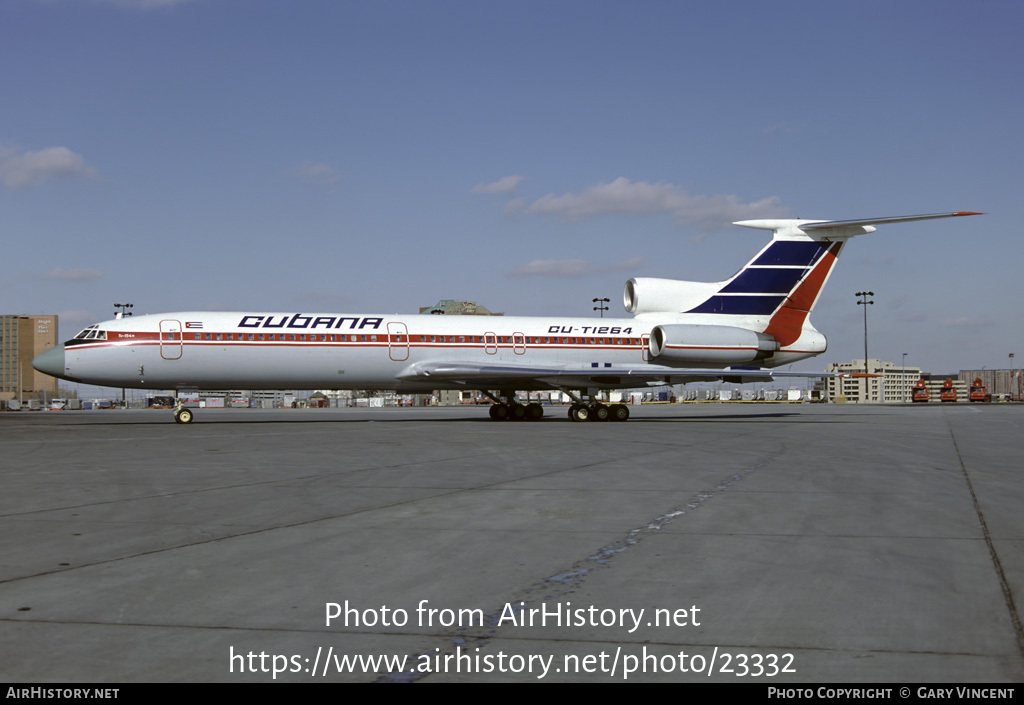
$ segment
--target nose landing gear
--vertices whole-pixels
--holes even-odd
[[[174,418],[176,423],[183,424],[190,424],[193,420],[193,414],[192,410],[183,407],[180,402],[174,411]]]

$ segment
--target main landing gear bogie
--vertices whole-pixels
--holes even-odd
[[[577,403],[571,406],[568,413],[570,419],[575,422],[590,421],[626,421],[630,417],[629,408],[623,404],[604,405],[599,403],[586,405]]]
[[[538,403],[533,402],[525,405],[517,403],[496,403],[491,405],[489,409],[489,414],[491,419],[497,421],[507,420],[516,421],[539,421],[543,416],[543,407]]]
[[[630,413],[629,407],[620,403],[608,405],[595,401],[590,394],[578,395],[571,390],[564,390],[575,402],[568,410],[568,416],[573,422],[588,421],[625,421],[629,419]],[[489,409],[489,417],[495,421],[513,420],[518,421],[539,421],[544,415],[543,407],[538,403],[533,402],[522,404],[515,400],[515,393],[508,389],[500,393],[489,391],[482,392],[494,402]],[[588,396],[592,397],[589,403],[585,400]]]

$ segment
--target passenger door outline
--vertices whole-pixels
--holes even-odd
[[[170,319],[160,320],[159,328],[160,356],[166,360],[176,360],[181,358],[183,349],[183,329],[180,321]]]
[[[400,322],[390,322],[387,324],[388,338],[388,350],[390,359],[394,361],[404,361],[409,358],[410,350],[408,330],[405,324]]]

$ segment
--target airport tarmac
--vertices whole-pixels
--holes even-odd
[[[169,410],[0,413],[0,680],[7,682],[342,682],[357,681],[816,682],[1019,682],[1024,676],[1024,637],[1016,606],[1024,595],[1024,486],[1020,454],[1024,405],[885,406],[715,403],[635,407],[628,423],[570,423],[564,407],[548,407],[541,423],[490,422],[485,407],[310,410],[200,410],[192,426],[174,424]]]

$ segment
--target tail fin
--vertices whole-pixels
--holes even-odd
[[[773,240],[743,269],[725,284],[714,297],[738,299],[728,303],[736,314],[741,308],[747,315],[765,315],[766,310],[772,315],[764,333],[773,336],[783,348],[799,338],[805,322],[820,294],[845,243],[851,237],[876,231],[874,225],[978,214],[974,212],[953,213],[835,221],[785,220],[756,220],[735,222],[739,226],[773,230]]]
[[[874,225],[978,214],[973,212],[952,213],[836,221],[781,219],[739,221],[736,225],[773,231],[773,239],[741,270],[725,282],[705,283],[658,279],[632,279],[627,283],[623,298],[628,311],[637,314],[653,312],[736,316],[749,318],[742,327],[756,328],[774,337],[782,347],[789,345],[799,338],[805,322],[820,294],[847,239],[875,231]]]

